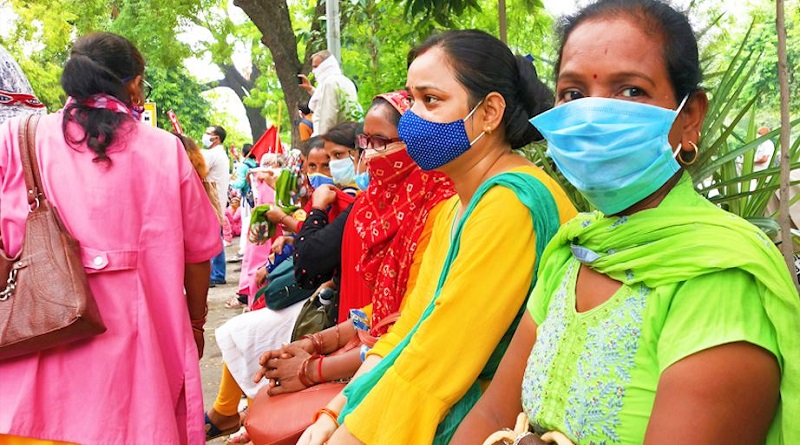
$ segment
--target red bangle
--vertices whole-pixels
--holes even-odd
[[[208,311],[208,306],[206,305],[204,312],[201,318],[195,319],[190,319],[190,324],[193,329],[200,332],[204,332],[204,325],[206,322]]]
[[[312,422],[314,423],[324,414],[331,418],[335,424],[337,428],[340,426],[338,419],[338,414],[334,411],[326,407],[323,407],[315,413]]]
[[[325,381],[322,376],[322,364],[324,357],[325,356],[320,356],[318,362],[317,370],[318,372],[318,379],[319,383],[321,383]]]
[[[313,380],[308,377],[307,371],[307,367],[310,360],[319,356],[316,355],[311,355],[305,359],[298,370],[297,376],[300,383],[306,387],[310,387],[316,384]]]
[[[323,354],[321,340],[318,338],[316,334],[312,334],[310,335],[304,335],[300,340],[308,338],[312,343],[312,345],[316,354]]]

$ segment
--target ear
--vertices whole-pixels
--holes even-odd
[[[490,134],[500,127],[506,106],[506,102],[502,95],[496,92],[491,92],[486,97],[482,105],[483,111],[483,123],[481,130]]]
[[[133,104],[140,105],[144,103],[144,99],[141,94],[139,86],[143,78],[142,74],[137,76],[129,82],[125,87],[129,95],[130,101]]]
[[[688,152],[695,151],[690,143],[697,144],[699,140],[703,124],[708,108],[708,98],[705,91],[701,90],[692,94],[681,112],[683,120],[683,125],[681,135],[682,150]]]

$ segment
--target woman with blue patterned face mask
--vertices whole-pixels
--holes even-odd
[[[534,280],[537,255],[562,222],[576,214],[566,195],[553,180],[524,158],[511,151],[542,137],[526,120],[552,106],[553,97],[524,57],[516,57],[501,41],[479,30],[449,31],[432,37],[411,52],[406,87],[412,106],[399,120],[398,136],[406,145],[407,154],[427,175],[432,170],[446,174],[454,184],[456,195],[446,201],[437,215],[414,288],[405,296],[403,310],[395,326],[374,345],[361,368],[359,376],[326,408],[339,416],[340,428],[325,414],[301,437],[300,444],[368,443],[373,444],[448,443],[457,425],[479,396],[481,383],[491,379],[504,352]],[[373,183],[379,177],[377,162],[368,162]]]
[[[794,419],[800,418],[800,344],[796,333],[800,322],[800,301],[780,253],[759,229],[712,204],[695,192],[692,179],[681,167],[695,161],[708,102],[699,84],[701,76],[696,37],[686,16],[661,1],[650,0],[600,0],[564,20],[557,72],[556,108],[531,120],[548,141],[548,152],[564,175],[599,211],[581,214],[560,228],[542,259],[538,282],[499,374],[460,429],[453,443],[479,443],[493,431],[513,425],[518,412],[526,412],[532,433],[545,435],[557,430],[575,443],[736,443],[761,444],[800,443],[800,432]]]

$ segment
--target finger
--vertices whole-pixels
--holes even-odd
[[[284,386],[275,386],[270,388],[266,391],[271,396],[282,394],[288,392],[282,387]]]
[[[308,355],[307,351],[300,347],[296,344],[292,343],[287,345],[282,349],[285,351],[292,354],[293,356],[304,355]]]
[[[256,372],[256,373],[253,378],[253,382],[255,383],[259,383],[265,377],[264,374],[265,370],[263,368]]]

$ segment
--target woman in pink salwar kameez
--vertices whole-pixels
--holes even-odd
[[[56,207],[69,232],[80,242],[85,269],[107,331],[93,338],[0,362],[0,443],[5,435],[84,444],[199,444],[204,442],[202,392],[198,359],[203,350],[202,324],[205,317],[210,258],[220,251],[219,224],[198,177],[178,139],[168,133],[137,121],[135,116],[146,95],[144,91],[144,61],[132,43],[112,33],[94,33],[75,42],[60,82],[69,98],[64,110],[41,118],[36,133],[36,151],[47,198]],[[12,119],[0,125],[0,227],[4,252],[13,256],[20,250],[28,208],[18,144],[19,119]]]

